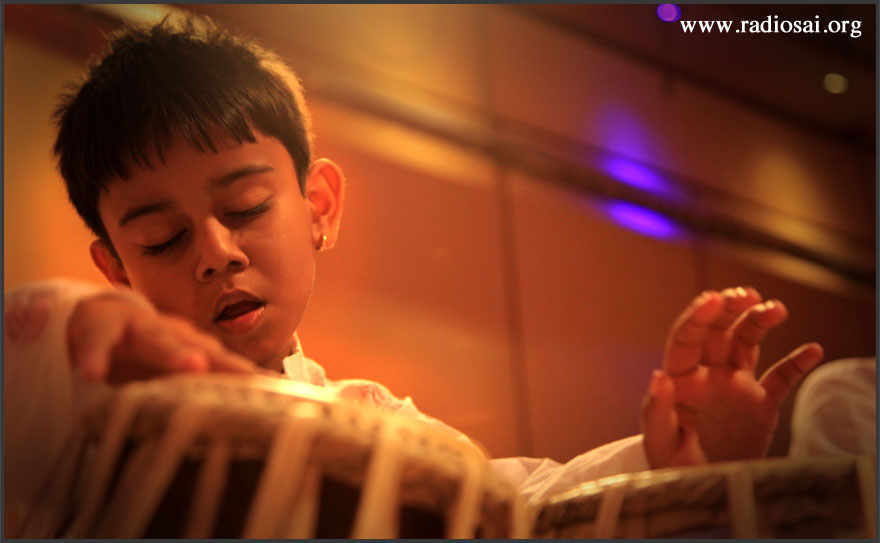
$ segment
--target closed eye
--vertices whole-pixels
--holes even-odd
[[[226,213],[226,216],[233,219],[244,219],[256,217],[268,211],[270,207],[270,198],[260,204],[252,208],[241,211]]]
[[[143,254],[149,256],[154,256],[162,253],[171,248],[179,242],[180,242],[184,235],[186,234],[187,230],[183,230],[167,241],[160,244],[145,246],[143,246]]]

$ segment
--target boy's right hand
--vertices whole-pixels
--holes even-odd
[[[67,344],[71,363],[86,379],[114,383],[153,378],[167,373],[217,371],[221,372],[254,373],[258,371],[254,363],[226,349],[217,339],[198,330],[189,322],[179,317],[159,313],[151,306],[129,294],[103,293],[79,301],[67,325]]]

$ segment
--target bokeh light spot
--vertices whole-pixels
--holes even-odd
[[[617,223],[629,229],[650,237],[669,240],[681,237],[684,233],[673,221],[661,214],[628,202],[616,201],[606,205],[606,212]]]
[[[841,94],[845,93],[848,87],[848,79],[844,76],[838,73],[829,73],[824,76],[823,83],[824,87],[829,93],[836,94]]]
[[[670,185],[663,176],[654,171],[650,168],[637,162],[620,157],[612,157],[605,160],[602,165],[603,170],[615,179],[626,184],[655,194],[672,196],[673,191]]]
[[[679,20],[681,16],[681,9],[675,4],[660,4],[657,9],[657,16],[662,20],[666,22],[674,22]]]

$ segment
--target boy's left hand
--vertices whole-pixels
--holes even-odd
[[[793,386],[819,363],[823,355],[822,348],[815,342],[803,345],[768,369],[759,380],[755,377],[760,342],[767,332],[787,319],[787,310],[780,301],[763,302],[760,294],[754,290],[739,287],[721,292],[707,291],[696,298],[675,323],[668,338],[662,371],[655,371],[643,407],[642,419],[645,452],[652,469],[717,461],[753,459],[765,456],[777,425],[779,406]]]

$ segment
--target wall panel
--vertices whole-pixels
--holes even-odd
[[[639,407],[652,370],[661,366],[664,340],[674,319],[699,290],[693,243],[684,232],[682,238],[662,242],[629,230],[611,221],[597,201],[524,177],[512,176],[513,211],[524,337],[523,342],[533,441],[533,454],[564,460],[588,449],[639,432]]]
[[[64,82],[80,73],[80,65],[7,32],[4,38],[4,241],[4,290],[34,280],[60,276],[92,281],[106,282],[91,262],[88,249],[92,236],[67,199],[67,194],[60,176],[55,168],[51,150],[55,135],[50,115]]]

